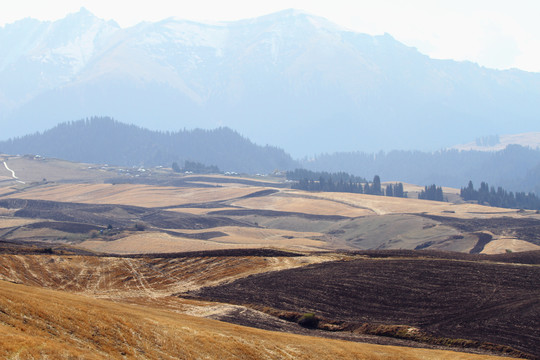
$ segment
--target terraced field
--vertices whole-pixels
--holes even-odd
[[[393,358],[397,359],[436,358],[486,358],[490,355],[508,355],[537,359],[539,351],[539,251],[519,252],[540,249],[540,213],[493,208],[459,202],[454,188],[444,190],[458,202],[448,203],[341,193],[320,193],[292,190],[280,179],[216,176],[182,176],[165,169],[126,169],[65,162],[51,159],[6,156],[5,160],[21,181],[0,172],[0,357],[17,358],[239,358]],[[313,312],[320,322],[312,328],[298,323],[305,312]],[[410,348],[378,347],[357,342],[406,346]],[[252,329],[208,320],[215,319],[251,327]]]

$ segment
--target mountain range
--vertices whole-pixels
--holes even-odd
[[[4,139],[50,128],[59,123],[94,116],[110,116],[120,121],[156,130],[176,131],[183,129],[229,127],[259,144],[271,144],[284,149],[295,157],[335,151],[371,151],[398,149],[436,150],[486,135],[537,131],[540,117],[540,74],[514,70],[491,70],[472,63],[432,59],[388,35],[373,36],[349,31],[322,18],[294,10],[287,10],[257,18],[232,22],[200,23],[172,18],[153,23],[146,22],[124,29],[113,21],[103,21],[84,9],[54,22],[25,19],[0,27],[0,119]]]

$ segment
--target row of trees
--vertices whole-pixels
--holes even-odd
[[[172,162],[172,168],[174,172],[190,172],[200,174],[220,173],[219,167],[213,165],[208,166],[198,162],[190,161],[185,161],[183,168],[180,168],[177,162]]]
[[[472,181],[469,181],[468,186],[461,189],[460,193],[462,198],[467,201],[476,201],[481,204],[505,208],[515,208],[536,210],[540,210],[540,198],[531,192],[527,193],[523,192],[509,192],[500,187],[496,189],[492,186],[490,187],[486,182],[482,182],[478,191],[474,187]]]
[[[323,154],[301,160],[301,166],[316,171],[324,170],[329,172],[342,171],[357,174],[378,174],[384,179],[398,179],[406,183],[429,185],[434,184],[442,185],[443,178],[445,186],[460,188],[466,185],[470,179],[477,185],[482,181],[499,185],[508,190],[529,192],[533,191],[540,196],[540,148],[535,149],[516,145],[509,145],[504,150],[491,152],[485,151],[472,151],[444,150],[432,152],[408,151],[399,150],[375,153],[345,152],[330,154]],[[478,139],[478,145],[489,145],[498,141],[497,136]]]
[[[315,172],[303,169],[297,169],[286,173],[286,178],[295,182],[292,186],[293,189],[297,189],[309,191],[344,192],[385,196],[407,197],[403,189],[403,183],[389,184],[383,189],[380,178],[377,174],[371,183],[363,178],[351,175],[343,172],[337,173],[319,172]]]
[[[427,186],[426,185],[423,191],[422,189],[418,196],[419,199],[429,200],[440,201],[444,201],[443,192],[442,187],[438,187],[434,184],[430,185],[429,187]]]
[[[332,183],[340,182],[349,183],[347,182],[358,183],[366,183],[367,181],[365,178],[352,175],[345,172],[341,172],[331,173],[324,171],[312,171],[298,168],[293,171],[287,171],[286,176],[287,180],[298,181],[307,180],[318,181],[322,178],[326,182],[334,182]]]

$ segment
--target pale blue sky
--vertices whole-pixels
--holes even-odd
[[[386,32],[408,45],[416,47],[423,53],[435,58],[449,58],[457,60],[469,60],[487,67],[503,69],[514,67],[529,71],[540,72],[540,0],[452,0],[369,0],[288,0],[261,1],[249,0],[199,0],[181,1],[159,0],[146,1],[106,0],[19,0],[15,1],[3,1],[0,5],[0,27],[25,17],[31,17],[43,20],[55,20],[77,11],[83,6],[100,18],[116,20],[123,28],[144,21],[154,21],[173,16],[184,19],[209,21],[234,20],[258,16],[288,8],[294,8],[324,17],[346,28],[370,34],[381,34]]]

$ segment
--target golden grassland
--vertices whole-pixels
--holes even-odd
[[[445,202],[398,198],[360,194],[340,193],[329,193],[325,192],[315,193],[308,193],[296,190],[284,190],[283,193],[299,197],[307,195],[314,198],[343,204],[349,206],[367,209],[378,215],[406,213],[428,213],[439,214],[443,213],[447,216],[462,217],[468,218],[482,216],[492,216],[501,214],[510,215],[517,214],[515,210],[490,207],[473,204],[456,204]]]
[[[27,183],[36,182],[40,182],[44,179],[51,181],[73,180],[84,181],[102,181],[107,178],[111,177],[111,174],[88,164],[77,163],[51,158],[39,158],[31,156],[16,156],[4,155],[0,157],[0,161],[6,161],[8,167],[14,171],[19,179]],[[0,175],[11,177],[11,173],[5,169],[2,163],[0,163]]]
[[[359,194],[343,193],[306,192],[298,190],[281,189],[276,193],[268,196],[240,199],[245,196],[269,188],[259,187],[248,187],[241,185],[210,188],[190,188],[124,184],[58,184],[54,185],[36,187],[6,196],[14,198],[104,204],[119,204],[149,207],[164,207],[189,204],[196,204],[219,201],[231,201],[232,204],[250,209],[262,209],[299,212],[311,214],[354,216],[363,216],[371,214],[416,213],[444,214],[450,216],[467,218],[476,217],[491,217],[495,215],[514,216],[524,216],[511,209],[505,209],[466,203],[460,204],[412,199],[406,199]]]
[[[163,207],[196,203],[214,202],[238,198],[258,191],[265,188],[239,186],[233,187],[199,188],[122,184],[58,184],[29,189],[25,191],[10,195],[9,197],[16,198],[44,200],[85,203],[104,204],[117,204],[147,207]]]
[[[242,175],[230,176],[226,175],[206,174],[195,174],[193,175],[186,175],[184,179],[196,179],[200,182],[205,182],[200,180],[206,178],[209,180],[205,183],[214,185],[219,182],[220,179],[223,179],[223,183],[220,183],[220,185],[227,185],[231,179],[235,180],[244,181],[248,181],[263,184],[274,183],[278,183],[282,181],[282,179],[271,176],[248,176]]]
[[[198,318],[149,307],[123,304],[62,292],[37,288],[0,281],[0,356],[4,358],[21,359],[101,359],[105,358],[116,359],[130,358],[135,359],[330,359],[494,359],[494,357],[443,351],[365,344],[279,333],[238,326],[207,319]]]
[[[465,219],[480,218],[491,218],[495,216],[540,218],[534,211],[520,212],[514,209],[504,209],[465,203],[453,203],[346,193],[307,192],[298,190],[245,186],[240,184],[229,184],[223,187],[199,188],[122,184],[47,184],[34,186],[4,197],[86,203],[130,205],[149,207],[172,207],[171,211],[175,211],[201,215],[218,210],[236,209],[281,211],[317,215],[337,215],[360,219],[353,221],[357,229],[348,230],[348,238],[363,238],[363,247],[374,241],[380,243],[382,237],[392,236],[393,247],[415,248],[424,237],[425,242],[456,235],[456,230],[442,226],[426,228],[420,219],[405,214],[430,214]],[[324,234],[332,230],[327,223],[285,217],[278,218],[252,219],[267,229],[233,228],[215,228],[211,231],[221,231],[228,235],[207,240],[195,240],[150,231],[143,234],[131,234],[127,232],[122,239],[89,239],[80,245],[88,250],[117,253],[193,251],[238,248],[271,247],[306,250],[351,248],[351,244],[338,237]],[[525,242],[518,238],[493,236],[493,243],[484,249],[484,253],[531,250],[538,249],[537,245]],[[445,243],[441,250],[470,251],[477,241],[466,236],[464,240]],[[0,219],[0,228],[23,225],[25,220],[8,220],[14,210],[3,209]],[[209,207],[173,208],[189,204],[203,204],[220,201],[222,208]],[[35,238],[45,235],[36,230],[24,232],[20,230],[14,235]],[[271,189],[275,191],[264,196],[246,197],[256,192]],[[403,218],[387,218],[383,216],[402,216]],[[412,221],[410,226],[403,222],[408,219]],[[375,229],[370,224],[378,224],[379,228]],[[373,249],[379,246],[373,242]],[[59,239],[66,234],[58,234]]]
[[[402,183],[404,188],[405,193],[406,192],[413,192],[418,193],[423,190],[424,190],[424,186],[421,186],[413,184],[406,183]],[[460,192],[460,190],[455,188],[446,187],[442,187],[443,193],[447,194],[458,195]],[[381,184],[384,188],[387,184],[395,184],[399,182],[400,181],[388,181]]]
[[[266,188],[262,185],[276,181],[272,178],[234,177],[219,175],[195,175],[179,176],[186,180],[193,179],[219,187],[203,188],[184,188],[121,184],[117,185],[99,183],[115,174],[115,168],[103,169],[96,165],[82,164],[55,159],[50,159],[4,155],[2,157],[16,173],[19,178],[27,182],[35,181],[40,182],[44,178],[50,181],[71,180],[79,183],[35,186],[29,188],[8,186],[0,187],[0,195],[19,189],[24,191],[8,196],[21,198],[92,203],[124,204],[151,207],[160,207],[219,201],[236,200],[240,204],[249,208],[268,209],[324,214],[330,213],[348,216],[362,216],[368,213],[380,214],[397,213],[426,213],[456,212],[450,216],[462,217],[487,217],[499,214],[514,216],[515,211],[471,204],[453,204],[411,199],[400,199],[348,193],[315,193],[281,189],[278,194],[260,198],[238,200],[237,199]],[[260,182],[262,186],[250,186],[228,182],[232,179]],[[405,191],[418,192],[423,187],[411,184],[404,184]],[[10,179],[12,174],[0,165],[0,176]],[[459,193],[459,189],[443,188],[446,195],[455,195]],[[284,195],[293,196],[295,200],[279,198]],[[307,196],[314,201],[305,201]]]
[[[6,210],[4,215],[9,215],[11,211],[9,211],[5,209],[0,209],[0,225],[0,229],[21,226],[34,223],[39,221],[39,219],[20,218],[16,218],[8,216],[4,216],[1,211]]]
[[[173,294],[229,282],[254,274],[298,267],[333,260],[346,260],[347,255],[313,253],[308,257],[254,257],[134,258],[38,255],[0,255],[0,358],[25,359],[100,359],[104,358],[177,359],[488,359],[496,358],[455,352],[373,345],[272,332],[223,323],[199,317],[227,312],[235,306],[177,298]],[[219,185],[205,188],[101,183],[115,174],[114,170],[57,160],[27,157],[6,157],[8,164],[22,180],[36,183],[16,184],[0,162],[0,179],[6,180],[0,191],[0,197],[5,197],[96,204],[113,204],[149,207],[172,207],[172,211],[200,214],[227,209],[268,210],[319,215],[342,215],[350,227],[339,225],[349,236],[369,241],[375,232],[405,246],[413,241],[447,237],[455,234],[456,230],[441,226],[426,227],[431,220],[407,214],[427,213],[465,218],[503,216],[539,216],[526,212],[467,204],[456,204],[342,193],[314,193],[266,186],[273,179],[261,178],[260,187],[229,182],[230,176],[185,176],[206,185]],[[211,231],[227,234],[202,241],[173,235],[153,229],[137,232],[126,230],[114,238],[96,238],[82,233],[77,246],[93,251],[118,253],[179,252],[222,249],[267,247],[312,251],[347,247],[331,235],[333,220],[316,221],[301,217],[263,218],[253,214],[251,221],[264,221],[261,227],[219,227],[203,230],[172,230],[192,234]],[[9,231],[20,240],[52,237],[65,238],[66,233],[44,227],[17,228],[40,220],[13,218],[16,209],[0,209],[0,237]],[[500,236],[486,246],[484,252],[522,251],[540,247],[518,239]],[[458,250],[465,251],[476,244],[476,238],[464,237]],[[258,197],[247,196],[268,188],[277,191]],[[200,207],[196,204],[220,202],[222,207]],[[418,191],[422,188],[406,184],[405,191]],[[448,194],[455,195],[458,189],[444,189]],[[193,208],[174,208],[192,203]],[[309,228],[318,222],[319,229]],[[185,313],[197,314],[199,318],[189,316]],[[66,180],[71,183],[50,183]]]
[[[98,167],[55,160],[20,157],[9,157],[7,161],[21,178],[26,174],[40,174],[53,171],[67,178],[82,178],[94,179],[85,183],[81,180],[64,183],[40,183],[14,186],[12,182],[6,182],[4,187],[0,187],[0,197],[98,204],[112,204],[164,208],[174,211],[202,215],[218,210],[266,210],[317,215],[337,215],[354,218],[370,218],[364,222],[354,220],[359,230],[347,230],[349,238],[365,239],[363,245],[394,232],[394,218],[380,219],[382,215],[430,214],[465,219],[480,218],[490,218],[498,216],[521,218],[525,216],[540,219],[540,215],[530,211],[497,208],[467,203],[453,203],[346,193],[307,192],[289,189],[265,187],[273,179],[261,178],[260,186],[230,183],[231,179],[248,180],[257,182],[257,178],[234,178],[216,175],[171,176],[205,182],[216,186],[201,188],[127,184],[110,184],[100,183],[104,175],[111,176],[111,170],[104,170]],[[268,229],[229,228],[212,230],[224,232],[227,236],[205,240],[195,240],[150,231],[143,234],[131,234],[127,231],[123,239],[89,239],[80,246],[91,250],[117,253],[190,251],[245,247],[249,248],[270,246],[282,248],[310,250],[339,248],[346,249],[352,246],[341,237],[328,235],[333,229],[300,218],[286,219],[286,214],[279,219],[270,217],[265,218],[253,216],[250,221],[259,223]],[[426,242],[457,234],[454,230],[438,225],[432,229],[422,228],[396,235],[394,247],[415,248],[415,239],[427,237]],[[531,244],[516,238],[494,236],[493,242],[482,251],[489,253],[538,249],[537,245]],[[8,219],[16,209],[0,209],[0,229],[24,225],[24,221],[19,223]],[[465,238],[459,246],[453,248],[448,242],[442,250],[468,251],[475,245],[474,239]],[[18,230],[13,236],[37,239],[45,234],[37,230],[26,231]],[[418,191],[421,187],[404,183],[406,191]],[[264,196],[248,197],[254,193],[272,189]],[[445,193],[455,196],[460,190],[445,188]],[[381,229],[372,229],[367,222],[381,224]],[[219,207],[203,205],[220,202]],[[422,221],[416,218],[413,223],[417,225]],[[67,235],[58,233],[58,239]]]
[[[0,187],[0,196],[11,193],[12,192],[16,190],[15,188],[10,185],[11,181],[10,182],[5,184],[4,186]],[[1,165],[0,163],[0,167],[1,169]]]
[[[241,248],[263,248],[267,247],[287,249],[308,250],[314,251],[328,249],[329,245],[323,241],[310,238],[322,235],[318,233],[287,231],[287,230],[240,227],[216,227],[211,230],[222,232],[227,235],[205,240],[201,240],[169,235],[165,233],[155,232],[134,233],[117,240],[90,239],[78,244],[78,247],[97,252],[122,254],[178,252]],[[209,230],[198,231],[182,230],[187,233],[195,233],[204,232]]]
[[[488,254],[498,254],[506,252],[508,250],[515,252],[531,251],[540,250],[540,246],[533,244],[529,242],[509,237],[502,237],[492,241],[485,245],[484,249],[481,253]]]
[[[269,258],[249,256],[241,257],[222,257],[168,258],[134,258],[75,256],[38,255],[20,255],[0,254],[0,279],[28,285],[37,286],[107,298],[120,299],[131,297],[144,297],[154,299],[161,297],[167,297],[175,293],[228,282],[247,276],[264,272],[295,268],[342,258],[338,255],[291,257],[277,257]]]
[[[278,211],[295,212],[319,215],[337,215],[351,217],[374,215],[374,212],[370,209],[324,199],[314,198],[303,194],[295,193],[289,193],[288,196],[282,196],[276,195],[259,198],[248,198],[232,202],[232,205],[250,209],[260,209]]]

